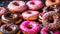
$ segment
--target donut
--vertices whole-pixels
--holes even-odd
[[[43,17],[42,21],[43,20],[42,24],[45,26],[46,26],[50,29],[57,29],[58,27],[57,28],[58,24],[58,21],[59,17],[57,16],[57,12],[51,11],[46,13],[41,17]]]
[[[57,11],[57,6],[55,5],[56,6],[52,6],[44,7],[43,10],[44,13],[51,11],[53,11],[57,12],[58,10]]]
[[[15,24],[19,24],[22,20],[19,16],[18,14],[14,13],[8,13],[3,15],[2,15],[1,19],[3,23],[8,23]]]
[[[39,12],[37,11],[28,10],[28,11],[22,13],[23,19],[28,20],[36,20],[38,18]]]
[[[27,8],[24,1],[13,1],[9,3],[7,8],[11,11],[10,12],[14,13],[18,12],[22,12],[27,9]]]
[[[23,21],[21,25],[19,26],[23,33],[26,34],[37,34],[38,33],[40,29],[40,25],[34,21]]]
[[[2,14],[5,14],[6,13],[6,9],[4,7],[0,7],[0,16],[1,18]]]
[[[51,31],[45,27],[44,26],[41,30],[41,34],[60,34],[60,31],[58,30]]]
[[[17,25],[7,24],[5,24],[0,27],[0,31],[4,34],[10,34],[15,33],[19,30],[18,29]]]
[[[37,10],[42,8],[44,4],[43,3],[42,1],[28,1],[26,4],[30,10]]]
[[[59,5],[60,1],[58,0],[46,0],[46,4],[45,2],[46,6],[50,6]]]
[[[38,18],[39,22],[43,23],[42,22],[42,18],[43,20],[42,16],[46,13],[43,12],[39,14],[39,20]]]

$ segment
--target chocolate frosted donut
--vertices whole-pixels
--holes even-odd
[[[0,27],[0,31],[4,34],[9,34],[16,33],[18,31],[18,27],[15,25],[7,24],[5,24]]]
[[[21,22],[22,20],[19,16],[18,14],[12,13],[9,13],[2,15],[1,20],[2,18],[2,22],[6,23],[17,24]]]

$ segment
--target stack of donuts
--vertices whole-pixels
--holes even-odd
[[[9,2],[9,3],[6,7],[5,9],[3,5],[3,7],[0,7],[0,34],[60,34],[60,3],[59,5],[60,1],[60,0],[45,0],[45,4],[42,0],[30,0],[26,2],[27,1],[16,0]]]

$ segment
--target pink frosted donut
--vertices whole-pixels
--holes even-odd
[[[50,30],[50,28],[52,29],[59,28],[57,26],[60,24],[57,24],[58,22],[59,17],[58,17],[56,12],[52,11],[48,12],[43,15],[43,20],[42,24],[45,26],[47,26]]]
[[[41,31],[41,34],[60,34],[60,31],[56,30],[52,31],[50,31],[45,27],[43,27]]]
[[[43,6],[43,5],[42,1],[29,1],[25,4],[27,5],[29,9],[33,10],[37,10],[42,8]]]
[[[34,21],[26,21],[22,22],[22,24],[20,26],[20,28],[24,34],[37,34],[38,33],[40,29],[40,25]]]
[[[24,1],[13,1],[9,3],[8,8],[10,11],[11,12],[15,13],[16,12],[21,12],[27,9],[27,8]]]
[[[37,11],[28,10],[28,11],[22,13],[23,18],[26,20],[36,20],[38,18],[39,12]]]
[[[60,31],[57,30],[53,32],[56,32],[53,34],[60,34]]]
[[[4,7],[0,7],[0,16],[1,18],[2,14],[5,14],[6,13],[6,9]]]

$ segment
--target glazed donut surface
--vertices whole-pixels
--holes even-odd
[[[40,28],[39,27],[40,25],[34,21],[25,21],[20,25],[20,29],[25,33],[23,34],[37,34],[39,32]]]
[[[10,2],[10,4],[8,6],[8,10],[9,8],[10,12],[14,13],[17,12],[21,12],[25,10],[26,10],[27,6],[26,8],[25,3],[24,1],[14,1]]]
[[[8,13],[4,15],[2,15],[2,21],[5,23],[12,23],[17,24],[21,22],[21,18],[17,15],[19,14],[12,13],[14,14]]]

